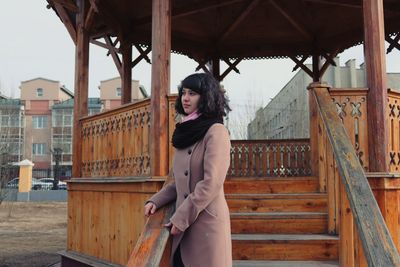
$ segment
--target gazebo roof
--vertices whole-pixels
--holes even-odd
[[[362,42],[363,38],[363,13],[361,0],[209,0],[172,0],[172,52],[183,54],[196,59],[208,59],[212,57],[227,58],[267,58],[330,53],[336,51],[341,51]],[[95,13],[90,31],[93,39],[102,37],[106,34],[130,41],[134,44],[149,46],[151,42],[151,1],[145,0],[90,0],[97,10],[89,11]],[[394,0],[384,0],[386,34],[400,32],[400,1]],[[52,7],[62,4],[74,27],[76,8],[74,1],[47,0]]]

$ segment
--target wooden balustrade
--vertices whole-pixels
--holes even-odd
[[[310,145],[308,139],[295,139],[291,140],[231,140],[231,163],[228,172],[228,176],[233,177],[253,176],[256,177],[266,176],[270,177],[287,176],[305,176],[311,174],[310,157]]]
[[[368,142],[367,111],[367,98],[368,88],[334,88],[329,90],[330,95],[335,105],[337,113],[345,127],[351,142],[360,161],[365,170],[368,170]]]
[[[387,115],[388,120],[389,138],[389,170],[392,172],[400,172],[400,91],[391,89],[389,89],[388,94],[388,106],[387,110],[388,116]]]
[[[150,174],[149,139],[150,117],[150,100],[148,99],[136,103],[125,105],[115,109],[81,119],[82,127],[81,135],[82,141],[82,177],[89,177],[138,176],[147,176]]]
[[[383,218],[364,172],[365,167],[361,166],[359,156],[356,152],[343,124],[343,118],[337,116],[339,109],[332,104],[332,98],[326,86],[314,83],[310,88],[310,100],[311,110],[316,110],[317,112],[310,123],[318,126],[310,128],[314,131],[309,134],[318,139],[313,144],[317,146],[316,150],[318,157],[318,166],[319,176],[325,176],[328,196],[329,222],[329,232],[338,233],[340,237],[339,254],[340,266],[387,266],[400,266],[400,260],[398,252]]]

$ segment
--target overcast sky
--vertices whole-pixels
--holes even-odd
[[[0,26],[1,40],[0,47],[0,89],[3,94],[17,98],[19,94],[19,88],[21,81],[41,77],[59,81],[72,91],[74,91],[74,45],[65,28],[54,12],[46,8],[47,2],[43,0],[0,0]],[[295,66],[291,60],[259,60],[257,61],[243,61],[237,66],[242,74],[230,73],[223,83],[230,97],[233,108],[240,105],[244,105],[248,97],[261,99],[264,105],[287,83],[294,74],[291,70]],[[107,57],[104,49],[91,44],[90,49],[89,97],[99,97],[98,88],[100,81],[119,76],[111,57]],[[194,71],[197,63],[183,56],[173,55],[171,73],[171,91],[176,91],[176,87],[183,78]],[[131,71],[133,79],[138,79],[150,93],[150,80],[151,66],[143,61]],[[362,46],[346,50],[341,56],[341,64],[352,58],[356,59],[359,66],[363,61]],[[387,58],[388,72],[400,72],[400,55],[397,51],[391,53]],[[221,72],[227,67],[222,65]]]

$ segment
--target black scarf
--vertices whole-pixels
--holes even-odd
[[[188,147],[192,145],[198,141],[202,139],[212,125],[216,123],[224,124],[222,118],[208,118],[202,115],[201,114],[198,118],[181,123],[176,124],[175,130],[172,137],[172,143],[175,148],[180,149]]]

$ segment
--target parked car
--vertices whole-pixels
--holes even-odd
[[[42,178],[38,180],[44,183],[46,183],[46,189],[51,190],[53,188],[54,178],[48,177],[50,178]],[[62,190],[66,190],[67,188],[67,184],[65,182],[59,181],[58,182],[58,189]]]
[[[41,190],[46,189],[46,183],[42,182],[39,180],[35,178],[32,178],[32,184],[31,189],[34,190]],[[19,188],[19,177],[16,177],[8,182],[6,188],[17,189]]]

